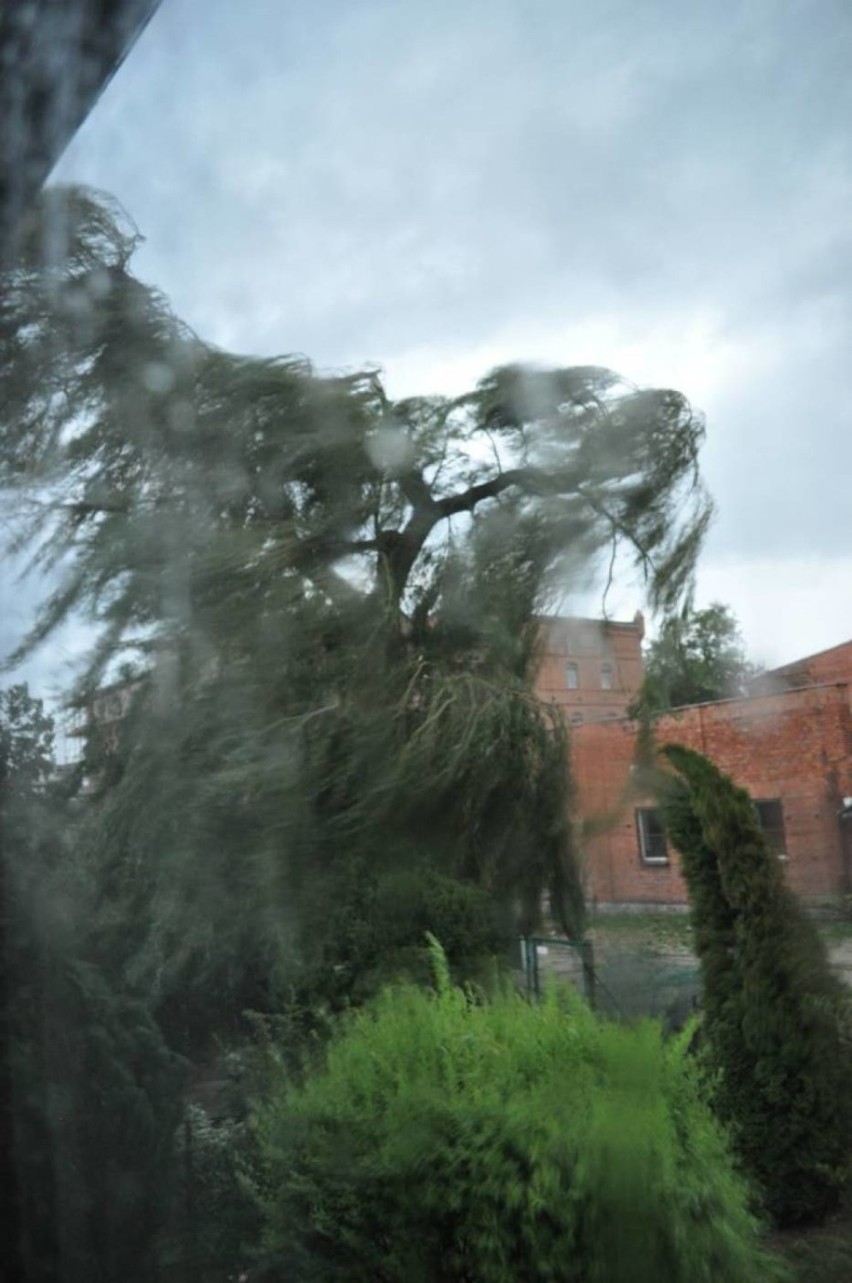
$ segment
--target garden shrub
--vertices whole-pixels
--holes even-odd
[[[387,989],[369,1006],[347,1018],[329,1048],[325,1070],[296,1087],[283,1070],[252,1119],[258,1158],[253,1187],[265,1219],[263,1278],[360,1283],[513,1283],[520,1279],[577,1283],[742,1283],[784,1277],[780,1266],[761,1249],[745,1186],[732,1167],[724,1136],[710,1113],[683,1038],[667,1042],[655,1022],[628,1028],[599,1021],[572,991],[551,990],[537,1006],[507,988],[486,1002],[452,985],[441,953],[436,990],[405,986]]]
[[[188,1104],[176,1137],[175,1155],[179,1192],[172,1205],[172,1217],[160,1241],[160,1272],[165,1278],[211,1280],[237,1279],[247,1259],[247,1246],[259,1235],[258,1210],[242,1179],[242,1169],[248,1157],[248,1127],[245,1119],[213,1116],[198,1104]]]
[[[819,932],[785,882],[780,864],[768,849],[749,795],[698,753],[671,744],[663,752],[678,774],[663,791],[668,832],[680,853],[689,890],[696,946],[702,970],[704,1052],[715,1077],[714,1106],[730,1130],[740,1159],[763,1191],[766,1210],[781,1225],[822,1219],[838,1204],[847,1180],[852,1128],[852,1083],[848,1025],[848,998],[843,985],[831,972]]]
[[[361,1002],[374,996],[385,985],[404,978],[428,984],[432,973],[426,939],[428,932],[440,937],[454,978],[460,982],[479,981],[492,970],[495,957],[506,952],[506,939],[512,928],[499,917],[492,895],[476,884],[442,873],[404,847],[400,852],[399,867],[386,870],[381,877],[371,878],[367,869],[357,862],[332,911],[338,922],[330,977],[328,958],[325,972],[313,975],[311,989],[330,998],[332,1006]]]

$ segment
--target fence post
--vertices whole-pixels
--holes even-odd
[[[594,959],[594,947],[591,940],[584,939],[580,946],[583,971],[585,995],[590,1007],[594,1009],[596,1005],[596,983]]]

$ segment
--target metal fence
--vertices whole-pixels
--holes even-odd
[[[575,940],[552,936],[531,936],[520,939],[518,965],[526,992],[531,997],[538,997],[549,978],[567,981],[575,985],[591,1005],[602,1014],[624,1020],[652,1017],[661,1019],[672,1028],[680,1027],[697,1007],[700,985],[698,964],[694,956],[684,951],[649,951],[633,946],[596,948],[591,940]]]
[[[545,936],[532,936],[520,938],[520,962],[527,994],[531,997],[540,997],[544,975],[570,981],[577,986],[591,1006],[596,1005],[596,979],[594,953],[591,941]]]

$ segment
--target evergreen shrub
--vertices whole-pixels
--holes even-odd
[[[443,954],[437,951],[438,989],[387,988],[374,1003],[347,1018],[329,1048],[325,1069],[297,1086],[283,1069],[252,1118],[258,1157],[253,1189],[266,1221],[261,1277],[321,1281],[435,1283],[508,1283],[523,1279],[600,1283],[694,1283],[783,1278],[780,1266],[761,1249],[745,1186],[733,1168],[724,1137],[710,1113],[683,1038],[667,1042],[655,1022],[628,1028],[600,1022],[573,991],[553,990],[536,1006],[507,988],[487,1002],[451,984]]]
[[[702,1046],[715,1080],[714,1107],[730,1130],[741,1161],[762,1190],[767,1212],[781,1225],[820,1220],[836,1207],[847,1183],[852,1135],[852,1081],[849,1036],[849,1004],[844,985],[832,974],[818,930],[785,882],[781,864],[767,847],[750,797],[704,757],[681,746],[669,745],[663,751],[678,775],[663,791],[668,831],[681,856],[690,896],[696,946],[702,970],[704,1019]]]

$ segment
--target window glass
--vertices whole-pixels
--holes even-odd
[[[782,801],[778,799],[760,799],[753,802],[764,836],[771,851],[779,857],[786,857],[788,853]]]
[[[643,863],[654,864],[668,863],[669,858],[665,827],[661,814],[656,808],[640,808],[635,811],[640,853]]]
[[[576,0],[295,4],[215,0],[0,0],[0,1127],[0,1222],[0,1277],[138,1283],[320,1275],[295,1252],[260,1260],[276,1205],[251,1158],[271,1042],[295,1074],[388,979],[432,975],[426,928],[443,944],[454,981],[475,983],[532,931],[580,935],[603,896],[683,897],[661,815],[628,786],[637,716],[736,699],[728,736],[706,736],[722,770],[762,760],[760,738],[726,762],[719,747],[768,724],[739,707],[762,664],[766,689],[830,710],[852,626],[852,508],[843,457],[852,393],[849,226],[852,27],[847,1],[719,6]],[[754,802],[768,845],[783,860],[805,821],[836,838],[838,794],[852,789],[814,717],[807,756],[790,736],[792,767],[820,777],[821,816],[800,814],[789,795]],[[696,744],[705,710],[690,708],[676,724]],[[827,875],[829,856],[819,849],[796,883]],[[353,1270],[358,1277],[404,1277],[400,1267]],[[21,1244],[20,1269],[2,1259],[4,1243]],[[848,871],[838,853],[834,873],[840,900]]]

